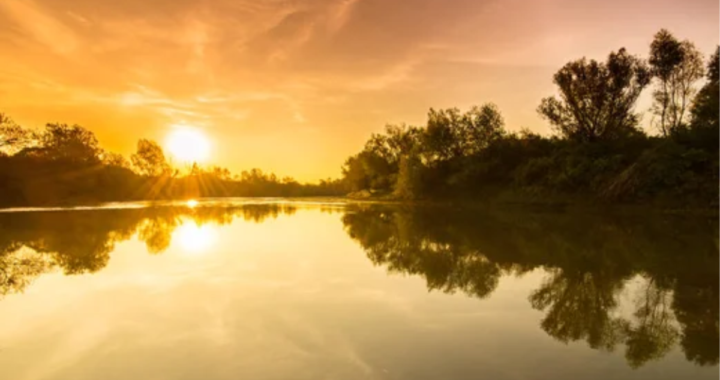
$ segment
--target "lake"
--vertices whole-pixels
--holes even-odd
[[[0,213],[0,366],[3,380],[50,379],[86,380],[136,379],[691,379],[718,379],[718,222],[716,218],[633,212],[616,213],[388,205],[335,201],[293,201],[260,199],[118,204],[99,208],[20,210]]]

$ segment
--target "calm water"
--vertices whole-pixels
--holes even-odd
[[[100,210],[25,211],[0,214],[0,377],[11,380],[52,379],[581,379],[718,379],[718,224],[716,219],[639,214],[612,216],[583,213],[491,211],[307,202],[255,203],[207,201],[192,207],[182,204],[143,208],[141,203]]]

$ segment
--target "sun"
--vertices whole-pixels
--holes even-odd
[[[204,162],[209,158],[210,152],[210,142],[202,131],[197,129],[185,126],[177,126],[173,131],[168,134],[165,142],[165,146],[168,152],[176,159],[182,162],[188,163],[195,162]]]

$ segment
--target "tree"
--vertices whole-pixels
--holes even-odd
[[[542,100],[538,112],[545,118],[566,138],[582,142],[590,142],[600,140],[616,139],[637,132],[636,126],[638,121],[637,115],[633,113],[634,106],[641,92],[650,82],[650,73],[645,63],[639,59],[630,55],[623,48],[610,54],[605,64],[592,60],[588,61],[584,58],[567,64],[554,75],[554,82],[560,90],[560,99],[549,97]]]
[[[65,160],[81,162],[98,162],[101,151],[97,138],[92,132],[78,125],[70,126],[66,124],[51,123],[46,125],[45,129],[40,136],[41,144],[39,148],[34,149],[37,154],[45,159],[58,160]]]
[[[379,154],[373,151],[363,150],[363,151],[347,159],[342,169],[344,180],[351,191],[367,190],[376,191],[387,191],[391,190],[394,183],[397,172],[394,166]]]
[[[503,118],[497,106],[492,103],[488,103],[479,107],[475,106],[463,115],[463,132],[461,138],[464,143],[463,152],[467,155],[476,153],[485,148],[492,142],[503,136],[505,134]]]
[[[397,170],[401,157],[410,153],[412,149],[419,145],[420,140],[422,133],[422,129],[415,127],[409,127],[403,124],[398,126],[394,125],[385,125],[385,134],[372,134],[370,138],[365,145],[364,150],[381,158],[385,161],[392,167]]]
[[[718,118],[720,86],[719,76],[720,78],[720,45],[711,57],[707,69],[707,82],[697,95],[691,109],[692,121],[693,127],[709,127],[717,130],[719,125]]]
[[[446,161],[463,155],[463,116],[458,108],[454,108],[443,110],[436,110],[431,108],[428,114],[428,119],[423,142],[426,151],[431,161]]]
[[[653,76],[657,79],[657,85],[653,95],[655,103],[652,110],[655,115],[660,116],[659,127],[665,136],[677,131],[683,124],[691,101],[696,92],[695,83],[704,76],[704,71],[702,57],[693,44],[687,40],[680,42],[666,30],[662,29],[656,34],[651,46],[649,61]]]
[[[349,157],[342,166],[342,173],[344,182],[351,192],[353,192],[368,189],[369,185],[369,179],[362,164],[360,154]]]
[[[402,199],[415,199],[421,196],[422,189],[422,172],[423,168],[422,163],[416,154],[411,154],[402,157],[400,161],[398,177],[395,186],[395,195]]]
[[[230,171],[226,168],[225,168],[218,166],[213,166],[210,171],[211,174],[217,178],[221,180],[230,180],[232,175]]]
[[[423,141],[426,152],[431,160],[444,161],[475,154],[487,147],[492,141],[504,135],[504,121],[497,106],[490,102],[479,107],[475,106],[465,113],[456,108],[441,110],[431,109],[428,114],[428,119]]]
[[[104,151],[101,155],[102,162],[106,165],[127,168],[130,166],[127,160],[120,154],[112,152]]]
[[[666,134],[667,116],[668,110],[670,103],[670,82],[676,67],[680,65],[683,59],[683,54],[680,42],[665,29],[661,29],[655,36],[650,48],[650,54],[649,63],[651,67],[653,76],[659,81],[658,85],[653,94],[654,101],[653,112],[660,117],[660,128],[662,132]]]
[[[8,154],[14,154],[31,144],[37,138],[33,132],[23,128],[17,124],[8,116],[6,114],[0,113],[0,153],[4,152]]]
[[[148,176],[158,176],[169,173],[171,169],[169,164],[167,162],[162,149],[156,142],[145,139],[140,139],[137,144],[137,150],[135,154],[131,155],[131,161],[133,165],[140,174]]]

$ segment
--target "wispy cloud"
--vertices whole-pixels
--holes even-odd
[[[0,0],[0,111],[9,113],[21,122],[68,118],[67,122],[94,123],[99,135],[105,130],[124,130],[117,146],[124,154],[135,148],[129,141],[142,136],[158,136],[171,124],[181,122],[206,126],[223,133],[222,141],[240,147],[217,159],[234,169],[232,163],[269,157],[252,137],[273,136],[273,146],[307,151],[307,157],[292,161],[284,172],[313,178],[337,174],[337,164],[366,137],[389,121],[421,122],[428,106],[464,106],[484,100],[499,103],[508,125],[544,129],[534,110],[543,94],[552,90],[552,70],[570,59],[606,53],[624,45],[635,54],[643,54],[654,31],[663,26],[703,47],[717,44],[718,3],[704,0],[690,7],[673,0],[661,0],[650,22],[618,18],[617,8],[640,11],[648,6],[641,0],[610,0],[578,4],[570,0],[525,1],[521,0],[412,0],[256,0],[176,1]],[[292,134],[311,130],[318,132],[297,142]]]
[[[327,25],[327,28],[330,33],[335,33],[341,29],[349,20],[351,16],[353,10],[355,6],[360,0],[339,0],[336,5],[329,7],[329,13]]]
[[[0,11],[6,13],[22,31],[24,35],[32,38],[36,41],[43,44],[55,52],[62,55],[69,55],[75,52],[80,44],[79,38],[72,30],[41,7],[29,0],[3,0],[0,4]]]

